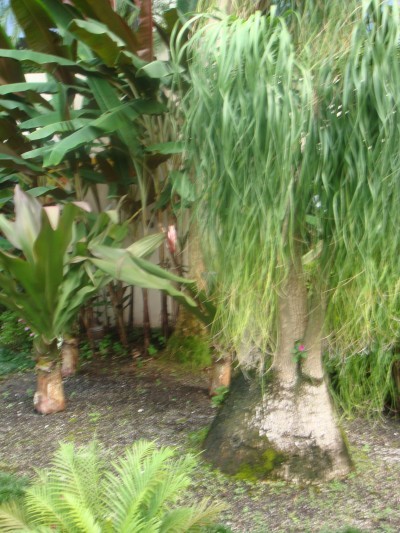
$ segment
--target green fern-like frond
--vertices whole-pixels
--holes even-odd
[[[35,525],[54,526],[61,529],[61,531],[68,531],[68,526],[67,517],[61,513],[57,507],[58,502],[57,497],[51,490],[51,486],[46,484],[41,483],[36,485],[33,485],[27,489],[24,501],[30,522]]]
[[[14,502],[10,502],[2,505],[0,509],[0,530],[4,533],[21,532],[22,530],[27,531],[31,531],[29,528],[27,515],[24,508],[20,503]]]
[[[177,459],[172,463],[170,463],[170,467],[163,478],[159,480],[156,491],[154,491],[148,505],[147,514],[148,517],[157,516],[167,503],[172,504],[176,502],[180,498],[183,491],[187,488],[190,483],[189,475],[192,471],[195,465],[195,460],[193,456],[188,455],[181,458]]]
[[[175,507],[179,498],[183,496],[190,482],[190,475],[196,463],[192,455],[175,458],[175,449],[168,447],[158,449],[153,442],[138,441],[113,466],[113,472],[106,471],[97,445],[93,444],[85,448],[76,449],[73,444],[62,444],[54,459],[50,471],[39,472],[38,481],[27,489],[23,500],[0,507],[0,532],[46,533],[55,530],[61,533],[150,533],[195,531],[200,527],[211,524],[222,508],[204,501],[189,507]]]
[[[168,472],[173,472],[175,464],[171,461],[174,453],[171,448],[162,448],[157,450],[154,444],[139,442],[126,452],[125,456],[114,465],[116,474],[109,477],[110,486],[109,493],[114,495],[113,504],[118,513],[117,524],[121,529],[131,522],[133,517],[138,515],[150,521],[160,513],[161,507],[154,509],[154,498],[159,492],[163,492],[161,488],[168,477]],[[186,480],[182,480],[178,485],[177,490],[187,488]]]
[[[64,501],[63,508],[63,512],[67,515],[70,526],[75,528],[76,531],[82,533],[102,533],[101,527],[89,508],[83,506],[81,501],[73,495],[69,493],[65,493],[63,500]]]
[[[96,442],[92,442],[87,448],[75,449],[73,443],[62,443],[52,462],[53,472],[50,482],[53,494],[60,494],[67,493],[74,497],[83,506],[88,509],[95,515],[102,511],[99,507],[100,497],[99,491],[100,487],[101,471],[102,463]],[[62,507],[62,498],[59,503]]]
[[[224,510],[223,504],[210,506],[210,501],[205,499],[196,505],[196,507],[182,507],[172,510],[164,515],[163,521],[158,532],[163,533],[193,532],[200,531],[204,528],[213,524],[217,518],[219,513]]]

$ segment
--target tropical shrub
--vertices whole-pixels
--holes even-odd
[[[62,410],[65,404],[60,373],[58,368],[59,352],[57,344],[58,338],[70,333],[80,307],[96,293],[98,289],[112,279],[121,277],[125,282],[145,288],[161,289],[185,302],[190,306],[196,306],[195,302],[181,294],[170,281],[181,281],[177,276],[173,276],[156,265],[152,265],[143,259],[159,246],[164,238],[163,234],[149,235],[125,249],[115,248],[125,235],[124,227],[115,223],[115,213],[102,213],[90,221],[80,207],[85,207],[85,203],[58,205],[44,208],[36,198],[23,192],[17,185],[14,193],[15,222],[0,214],[0,229],[13,248],[11,252],[0,249],[0,303],[14,311],[22,318],[35,335],[35,349],[37,354],[38,390],[34,399],[35,409],[44,414]]]
[[[199,503],[188,506],[179,505],[179,501],[190,483],[190,475],[196,464],[194,456],[190,455],[177,457],[174,449],[169,447],[157,448],[153,442],[139,441],[126,451],[124,455],[113,463],[111,470],[107,469],[96,442],[77,450],[72,443],[62,444],[55,455],[50,470],[40,473],[38,480],[27,489],[22,500],[3,505],[0,509],[0,529],[4,533],[23,530],[33,532],[54,530],[68,533],[83,532],[119,532],[144,533],[197,531],[212,524],[222,507],[204,500]]]

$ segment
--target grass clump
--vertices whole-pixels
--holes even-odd
[[[16,476],[15,474],[0,471],[0,505],[10,500],[22,497],[27,486],[28,482],[28,478]]]
[[[33,368],[35,364],[33,359],[29,353],[24,353],[14,352],[4,349],[0,347],[0,376],[22,371]]]
[[[31,355],[32,351],[32,343],[31,332],[24,322],[19,319],[17,314],[11,311],[4,311],[0,313],[0,376],[26,370],[34,367],[34,362]]]
[[[348,355],[332,354],[325,356],[325,366],[329,375],[331,392],[336,404],[347,417],[358,415],[366,416],[371,418],[381,416],[385,409],[394,412],[398,407],[400,392],[397,388],[393,373],[393,366],[399,355],[389,350],[383,350],[369,351],[365,350],[362,352]]]
[[[208,339],[200,335],[188,335],[190,336],[181,335],[177,332],[172,335],[168,342],[167,351],[167,357],[168,357],[180,364],[192,368],[204,368],[210,366],[212,362],[210,348]]]
[[[12,311],[3,311],[0,315],[0,346],[8,351],[29,353],[32,349],[32,334],[29,328],[24,321],[20,319],[16,313]]]

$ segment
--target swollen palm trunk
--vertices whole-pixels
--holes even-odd
[[[69,377],[75,375],[77,368],[79,354],[78,345],[78,340],[75,338],[66,338],[63,342],[61,349],[61,358],[62,362],[61,367],[61,373],[63,378]]]
[[[223,471],[247,479],[281,478],[297,482],[334,479],[346,475],[352,466],[340,431],[336,422],[323,373],[321,358],[321,332],[323,321],[323,306],[314,297],[307,307],[307,292],[302,279],[293,268],[279,299],[279,320],[280,334],[273,370],[264,379],[256,378],[250,384],[241,376],[235,380],[230,393],[221,411],[215,420],[206,440],[206,458]],[[293,348],[298,346],[301,339],[300,349]]]
[[[34,404],[35,410],[41,414],[50,414],[65,410],[65,401],[64,390],[62,380],[61,369],[59,361],[59,354],[56,340],[49,345],[43,343],[37,348],[38,354],[38,360],[36,365],[37,379],[37,390],[34,396]]]

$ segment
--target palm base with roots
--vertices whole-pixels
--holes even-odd
[[[76,338],[69,338],[64,340],[61,349],[61,361],[62,359],[61,373],[63,378],[69,377],[75,375],[77,370],[78,361],[79,353],[78,346],[78,342]]]
[[[212,425],[205,442],[205,458],[224,472],[248,480],[278,478],[298,482],[325,481],[342,477],[349,473],[352,466],[345,443],[336,422],[325,382],[311,383],[304,381],[291,388],[281,387],[273,378],[268,384],[255,380],[250,383],[241,375],[235,378],[227,399]]]
[[[61,371],[59,364],[55,362],[51,362],[45,365],[43,364],[38,364],[36,368],[37,372],[37,390],[34,396],[34,409],[41,414],[52,414],[64,410],[66,405],[62,380]]]
[[[229,388],[231,382],[232,364],[232,359],[230,355],[225,355],[225,356],[213,361],[210,378],[209,393],[210,397],[218,395],[218,389],[225,388]]]

